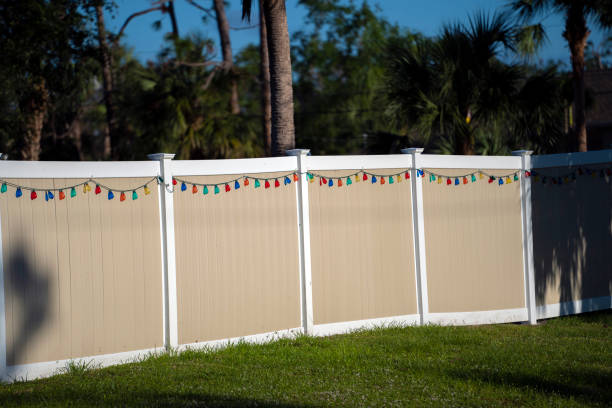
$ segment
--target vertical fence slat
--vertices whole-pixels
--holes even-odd
[[[535,282],[533,248],[532,212],[531,191],[531,177],[525,177],[525,171],[531,171],[531,155],[534,151],[522,150],[511,152],[515,156],[521,156],[521,172],[520,176],[521,190],[522,239],[523,251],[523,257],[526,307],[528,311],[528,320],[530,324],[537,324],[537,311],[535,295]]]
[[[159,185],[160,213],[162,256],[162,280],[163,302],[163,332],[164,346],[167,348],[178,348],[178,312],[175,243],[174,210],[171,162],[175,154],[159,153],[148,155],[151,160],[158,160],[160,165],[160,175],[163,180]]]
[[[419,162],[423,148],[408,148],[400,150],[404,154],[411,154],[412,158],[411,179],[412,195],[411,199],[412,209],[414,254],[415,260],[415,272],[417,296],[417,303],[420,320],[420,324],[426,323],[429,310],[427,283],[425,240],[424,226],[423,205],[422,178],[418,176]]]
[[[310,240],[310,231],[309,208],[307,169],[306,162],[309,149],[293,149],[286,152],[288,155],[297,157],[297,161],[299,176],[299,181],[296,185],[298,220],[299,257],[301,296],[302,326],[305,334],[313,334],[313,327],[314,323],[313,314],[312,285],[311,259]]]

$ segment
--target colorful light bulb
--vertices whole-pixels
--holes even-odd
[[[404,175],[405,177],[405,179],[410,179],[410,174],[407,170]]]
[[[284,181],[284,185],[287,185],[291,183],[291,181],[289,177],[287,176],[285,176]]]
[[[328,184],[329,187],[332,187],[334,185],[333,180],[334,179],[329,179]]]
[[[468,181],[467,177],[463,177],[462,182],[463,180],[463,184],[467,184],[468,182]]]
[[[338,187],[341,187],[343,185],[342,180],[343,179],[338,179],[337,184]]]
[[[397,182],[402,182],[403,179],[402,178],[400,175],[397,175],[396,180],[397,178]]]
[[[351,177],[349,177],[351,176],[347,177],[346,182],[347,185],[351,185],[352,183]]]
[[[240,184],[238,180],[236,180],[234,184],[234,189],[236,190],[240,188]]]
[[[393,184],[394,182],[393,176],[389,176],[389,184]]]
[[[380,179],[380,184],[383,185],[385,184],[385,180],[384,176],[381,176]]]
[[[254,187],[257,188],[261,187],[260,186],[260,182],[257,178],[255,181]]]
[[[4,182],[0,188],[0,192],[2,193],[6,193],[7,189],[7,184],[5,183]]]
[[[209,193],[208,186],[205,185],[203,188],[203,195],[207,195]]]
[[[371,181],[372,183],[373,184],[377,182],[377,179],[375,175],[372,175]]]
[[[472,174],[471,177],[471,182],[475,182],[476,180],[476,178],[474,174]]]
[[[59,195],[59,200],[64,200],[65,198],[65,194],[63,190],[60,190]]]
[[[226,183],[225,186],[225,192],[230,192],[231,190],[230,186],[228,186],[230,185]]]
[[[271,188],[270,187],[270,185],[269,180],[266,179],[264,185],[265,189]]]
[[[149,195],[151,192],[150,188],[147,185],[146,187],[145,185],[144,190],[145,195]]]
[[[48,194],[48,199],[50,200],[54,199],[54,193],[53,195],[52,191],[48,191],[47,196]]]
[[[363,173],[363,178],[362,176],[363,181],[367,181],[368,179],[368,177],[366,173]]]
[[[244,186],[248,186],[249,184],[250,183],[248,178],[245,178],[244,181]]]
[[[217,184],[216,186],[215,184],[214,189],[214,194],[219,194],[220,190]]]
[[[451,178],[447,178],[447,182],[446,183],[447,185],[451,185],[452,183],[452,182]]]
[[[278,179],[275,179],[275,188],[276,188],[280,187],[280,183]]]
[[[16,198],[20,198],[23,194],[21,189],[19,186],[16,191]]]
[[[138,199],[138,195],[136,191],[134,190],[132,193],[132,200],[136,200]]]
[[[37,194],[35,190],[32,190],[30,197],[32,201],[33,200],[37,198]]]
[[[108,192],[108,200],[112,200],[114,198],[114,194],[110,189]],[[61,200],[62,193],[64,192],[60,192],[60,198]]]
[[[177,180],[173,178],[172,180],[172,184],[175,185],[177,185]]]
[[[296,182],[297,182],[299,178],[297,173],[294,173],[293,176],[293,181]]]
[[[101,187],[98,185],[96,185],[95,190],[95,194],[97,195],[101,193]]]
[[[198,191],[198,189],[196,185],[192,185],[192,194],[196,194]]]
[[[181,185],[181,191],[186,191],[187,189],[186,183],[184,182],[182,182]]]
[[[454,185],[459,185],[460,183],[458,178],[455,178]]]
[[[75,196],[77,195],[75,187],[72,187],[70,193],[71,198],[77,197]]]

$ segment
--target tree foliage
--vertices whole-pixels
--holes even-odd
[[[561,81],[554,67],[534,72],[525,64],[504,62],[501,58],[506,52],[515,53],[520,42],[515,27],[508,23],[507,15],[477,13],[464,24],[450,24],[444,26],[440,35],[433,39],[420,39],[413,44],[397,43],[390,44],[388,51],[389,64],[387,90],[390,101],[390,111],[399,121],[404,120],[414,133],[421,138],[423,143],[446,153],[468,154],[479,153],[489,154],[507,152],[509,144],[513,147],[533,145],[551,141],[544,150],[553,148],[562,132],[564,100],[561,95]]]

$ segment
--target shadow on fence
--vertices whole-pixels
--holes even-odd
[[[588,308],[589,299],[612,295],[612,263],[609,258],[612,254],[612,184],[607,180],[582,176],[575,182],[567,185],[559,186],[552,184],[532,183],[532,189],[534,252],[537,305],[561,303],[561,314],[572,314],[578,312],[571,302],[583,299],[588,301],[582,306]],[[559,175],[573,171],[567,168],[559,171]]]
[[[49,314],[50,288],[50,279],[46,270],[38,270],[33,262],[35,254],[28,251],[23,243],[12,243],[11,251],[6,258],[4,264],[5,288],[5,296],[7,347],[7,366],[18,364],[26,358],[26,351],[29,345],[43,326]],[[4,377],[6,373],[0,373]]]

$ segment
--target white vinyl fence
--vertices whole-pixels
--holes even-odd
[[[241,340],[259,342],[302,333],[318,336],[389,324],[411,325],[434,324],[454,325],[523,322],[534,324],[540,319],[612,307],[612,189],[611,176],[612,150],[544,156],[521,150],[507,157],[425,155],[415,148],[403,150],[401,155],[355,156],[309,156],[307,150],[294,150],[282,158],[178,161],[172,154],[153,154],[144,162],[36,162],[0,161],[0,342],[0,374],[5,381],[51,375],[73,360],[106,366],[170,348],[179,350],[220,345]]]

